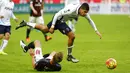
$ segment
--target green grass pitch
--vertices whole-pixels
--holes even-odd
[[[81,61],[78,63],[74,63],[66,61],[67,49],[67,42],[68,38],[60,33],[57,29],[54,34],[48,34],[53,37],[53,39],[47,42],[45,42],[44,38],[41,32],[37,32],[36,30],[32,30],[30,37],[32,41],[38,39],[36,40],[41,40],[43,53],[47,53],[53,51],[53,50],[58,51],[62,51],[64,54],[64,58],[62,62],[61,61],[62,69],[59,73],[126,73],[130,73],[130,17],[129,19],[127,15],[91,15],[91,17],[94,21],[95,22],[98,29],[101,33],[103,37],[101,40],[95,33],[93,29],[89,24],[85,18],[80,17],[78,22],[76,25],[76,30],[75,37],[76,35],[75,44],[74,42],[75,47],[73,49],[73,55]],[[12,20],[11,19],[12,29],[11,37],[8,44],[8,45],[5,50],[8,54],[7,56],[0,55],[0,73],[38,73],[32,68],[31,59],[31,58],[28,53],[23,53],[19,44],[19,40],[25,40],[26,27],[24,28],[22,28],[16,31],[15,29],[16,23]],[[110,57],[114,58],[117,60],[117,64],[118,64],[116,69],[112,70],[107,69],[105,65],[105,61]],[[17,16],[21,22],[22,19],[26,19],[24,20],[28,21],[29,14],[16,14],[16,18]],[[51,20],[51,19],[53,15],[51,14],[44,14],[45,25],[46,24]],[[43,72],[46,73],[57,73],[59,72]],[[42,72],[37,72],[40,73]]]

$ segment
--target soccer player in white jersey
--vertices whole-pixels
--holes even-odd
[[[62,9],[54,15],[54,16],[51,22],[49,22],[47,26],[34,23],[27,23],[24,21],[21,22],[16,28],[16,30],[20,28],[28,25],[29,26],[33,27],[33,28],[41,30],[43,32],[47,32],[45,33],[50,32],[52,35],[54,32],[54,30],[59,30],[61,33],[66,35],[67,37],[68,35],[68,46],[67,50],[68,48],[68,52],[67,55],[68,53],[67,60],[69,61],[73,61],[71,62],[77,63],[79,60],[73,57],[72,54],[72,48],[74,47],[73,45],[75,37],[74,33],[72,31],[68,26],[66,23],[66,21],[74,18],[80,16],[85,17],[89,22],[91,26],[92,26],[96,33],[100,38],[101,40],[102,36],[98,30],[97,29],[95,24],[91,18],[90,17],[88,13],[89,9],[89,5],[86,3],[82,3],[84,4],[71,4]]]
[[[10,18],[13,18],[17,23],[18,19],[14,16],[13,12],[14,4],[15,3],[11,0],[1,0],[0,3],[0,39],[3,39],[0,47],[0,54],[5,55],[6,55],[8,54],[3,51],[7,45],[8,43],[9,37],[10,39],[11,29]]]
[[[76,18],[75,18],[72,20],[73,19],[69,20],[68,21],[68,25],[74,33],[76,31],[75,26],[76,22],[77,24],[78,18],[77,16]],[[65,0],[65,7],[69,5],[70,4],[80,4],[80,0]]]

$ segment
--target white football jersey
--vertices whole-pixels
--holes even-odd
[[[70,4],[68,5],[64,8],[62,9],[54,15],[52,22],[52,25],[55,25],[57,20],[60,20],[61,22],[65,22],[71,19],[77,18],[79,16],[78,12],[81,5],[82,4]],[[85,17],[93,28],[94,28],[95,31],[97,31],[96,25],[95,24],[91,18],[88,13],[87,13]]]
[[[5,18],[0,19],[0,25],[9,26],[10,26],[10,18],[13,17],[14,17],[13,10],[14,6],[14,2],[12,0],[11,2],[7,0],[8,1],[4,0],[3,1],[1,0],[0,3],[0,16],[3,16]]]
[[[70,4],[64,8],[57,13],[55,15],[53,19],[52,24],[55,24],[57,20],[60,20],[62,22],[66,22],[68,20],[73,19],[77,17],[78,17],[78,10],[80,6],[80,4]]]
[[[80,0],[65,0],[65,6],[66,6],[70,4],[80,4]]]

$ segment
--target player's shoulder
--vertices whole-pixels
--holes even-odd
[[[78,4],[69,4],[69,5],[65,7],[70,8],[70,10],[73,10],[71,11],[78,9],[76,8],[80,5]]]
[[[71,13],[77,10],[78,5],[76,4],[70,4],[68,5],[63,9],[64,13]]]
[[[80,4],[75,4],[71,3],[73,4],[69,4],[65,7],[70,7],[71,8],[74,7],[76,7]],[[70,6],[73,6],[71,7]]]
[[[14,3],[15,2],[11,1],[11,4],[14,5]]]

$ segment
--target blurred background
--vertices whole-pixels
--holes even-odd
[[[93,14],[130,14],[130,0],[80,0],[82,4],[84,2],[85,2],[89,3],[90,7],[90,13]],[[45,3],[44,8],[44,12],[47,13],[54,13],[58,11],[62,8],[64,7],[64,0],[44,0]],[[15,2],[15,6],[14,11],[16,13],[29,13],[30,9],[29,8],[29,4],[30,0],[12,0]]]

